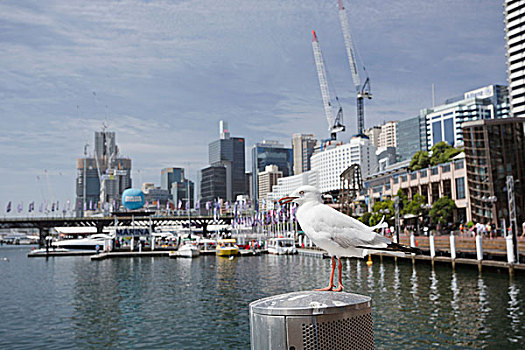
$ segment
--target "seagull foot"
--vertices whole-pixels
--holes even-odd
[[[332,291],[332,290],[334,286],[333,285],[323,288],[318,289],[314,289],[314,291]]]
[[[339,284],[337,288],[332,291],[336,292],[340,292],[344,289],[343,285]]]

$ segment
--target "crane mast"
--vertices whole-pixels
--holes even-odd
[[[342,0],[338,0],[339,12],[339,18],[340,22],[349,63],[356,91],[357,99],[357,135],[363,135],[364,129],[364,98],[371,99],[372,97],[370,90],[370,82],[368,76],[362,86],[360,78],[355,56],[354,49],[347,17],[345,9],[343,5]]]
[[[325,114],[328,123],[331,140],[336,140],[337,133],[345,130],[345,126],[342,123],[342,107],[340,107],[335,118],[333,113],[331,99],[326,76],[327,76],[324,62],[316,33],[312,30],[313,37],[312,44],[318,77],[322,96]],[[338,101],[337,96],[336,99]]]

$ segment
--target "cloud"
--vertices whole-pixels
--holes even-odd
[[[105,118],[117,135],[117,142],[123,155],[133,158],[133,169],[142,169],[140,178],[158,182],[161,167],[190,165],[193,173],[207,164],[207,144],[218,137],[218,120],[229,120],[232,135],[245,137],[248,147],[265,139],[276,139],[288,145],[293,132],[315,133],[320,139],[328,136],[311,46],[311,29],[317,29],[330,76],[344,107],[347,131],[341,138],[348,139],[355,131],[355,96],[339,26],[335,1],[315,0],[134,1],[101,1],[51,0],[46,2],[9,0],[0,2],[0,43],[5,54],[0,56],[0,112],[3,130],[0,134],[0,161],[6,165],[0,186],[0,198],[11,197],[13,187],[19,195],[29,197],[39,189],[33,180],[35,169],[59,169],[63,175],[48,175],[59,198],[73,198],[76,158],[81,157],[86,142],[92,146],[93,132],[100,129]],[[437,0],[424,4],[411,0],[388,2],[381,0],[345,1],[355,44],[371,78],[374,99],[366,103],[366,126],[391,118],[402,119],[415,115],[430,104],[430,85],[435,82],[439,100],[459,94],[468,89],[506,80],[501,4],[490,0],[477,1],[475,12],[470,1]],[[17,181],[26,182],[28,186],[19,186]]]

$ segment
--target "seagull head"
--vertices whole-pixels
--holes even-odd
[[[291,202],[297,203],[297,204],[301,205],[308,202],[317,202],[322,203],[321,194],[319,190],[315,187],[307,185],[305,185],[298,188],[294,191],[289,196],[279,199],[279,204],[285,204]]]

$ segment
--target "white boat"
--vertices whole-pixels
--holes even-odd
[[[70,250],[63,248],[59,248],[51,247],[48,249],[44,248],[40,248],[31,250],[28,254],[30,256],[38,256],[42,255],[44,256],[48,254],[49,253],[66,253],[70,251]]]
[[[269,254],[283,255],[290,254],[296,254],[297,250],[295,246],[295,240],[292,238],[286,238],[280,237],[278,238],[271,238],[268,242],[267,249]]]
[[[192,244],[184,244],[178,249],[177,253],[178,257],[193,258],[200,256],[200,252],[197,246]]]
[[[96,250],[97,244],[102,252],[104,248],[104,241],[113,239],[113,236],[105,234],[95,234],[85,238],[73,239],[69,239],[57,241],[52,243],[52,247],[71,249]]]

